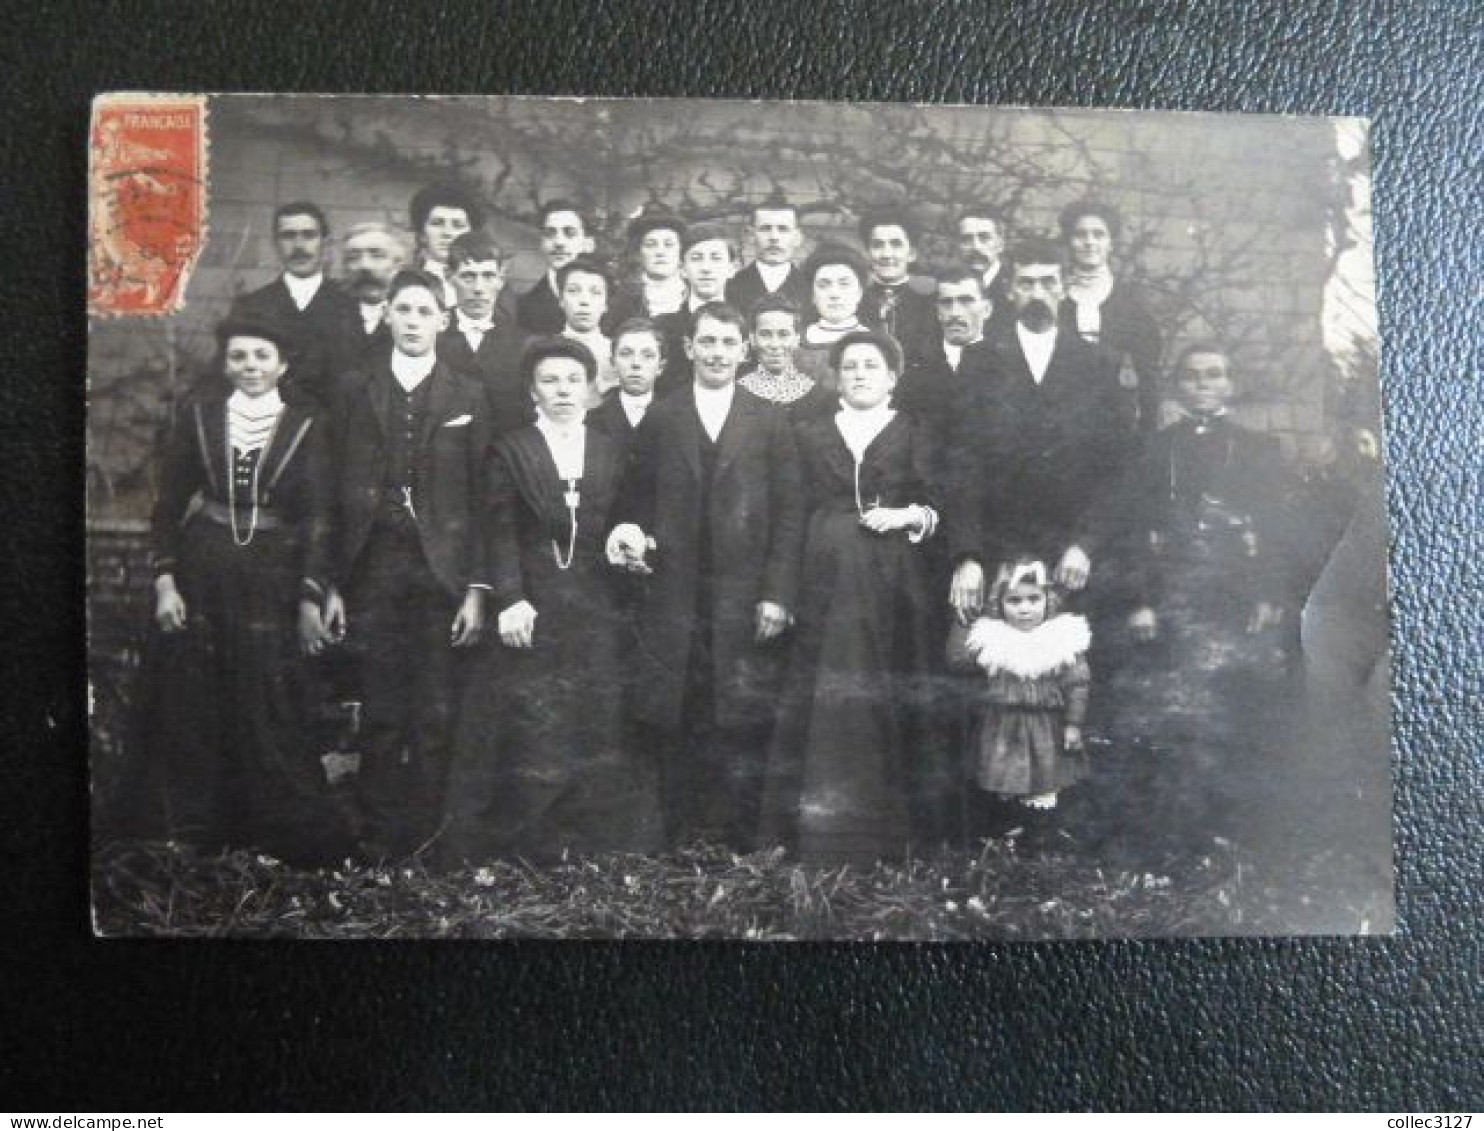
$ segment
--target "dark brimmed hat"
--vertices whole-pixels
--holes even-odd
[[[289,328],[277,322],[259,318],[229,316],[217,325],[215,334],[219,349],[224,350],[232,337],[253,337],[273,342],[285,360],[299,345],[298,336]]]
[[[520,372],[523,385],[530,386],[533,382],[535,369],[542,361],[552,358],[569,358],[583,365],[589,382],[596,380],[598,369],[598,362],[589,348],[581,342],[562,336],[548,336],[534,339],[524,349],[520,362]]]
[[[730,233],[724,225],[713,222],[707,222],[690,226],[683,234],[681,240],[682,253],[687,252],[696,245],[705,242],[719,240],[726,243],[734,258],[736,253]]]
[[[811,286],[818,271],[825,266],[842,265],[850,269],[857,277],[863,288],[870,280],[870,268],[864,256],[853,247],[839,242],[827,242],[819,245],[803,266],[803,276]]]
[[[648,233],[658,230],[672,230],[683,244],[686,236],[687,224],[679,215],[661,206],[647,206],[631,222],[628,228],[628,239],[632,245],[637,246]]]
[[[829,357],[830,368],[838,372],[845,349],[853,345],[864,344],[873,346],[878,349],[893,374],[900,378],[904,367],[904,353],[901,346],[894,337],[882,331],[865,329],[852,331],[844,335],[831,346]]]

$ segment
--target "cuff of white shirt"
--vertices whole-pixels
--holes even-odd
[[[938,522],[938,515],[933,508],[916,504],[913,508],[916,529],[908,532],[909,541],[915,544],[920,543],[934,535]]]

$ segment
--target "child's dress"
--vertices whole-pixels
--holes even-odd
[[[972,778],[981,789],[998,795],[1025,797],[1060,791],[1087,775],[1086,754],[1065,749],[1063,730],[1068,725],[1081,726],[1086,712],[1090,675],[1085,656],[1091,638],[1086,620],[1078,615],[1059,615],[1025,633],[998,619],[982,618],[974,626],[965,645],[987,675],[982,717],[971,752]]]

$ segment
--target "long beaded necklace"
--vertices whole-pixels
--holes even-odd
[[[275,419],[254,463],[251,478],[251,506],[249,523],[246,538],[241,537],[237,520],[235,450],[231,442],[231,429],[228,421],[226,443],[229,523],[234,544],[240,548],[248,546],[252,541],[257,530],[260,511],[259,488],[260,473],[267,453],[271,448],[282,413],[281,411]]]

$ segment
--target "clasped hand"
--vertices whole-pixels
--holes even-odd
[[[908,529],[920,523],[920,515],[915,507],[892,508],[879,506],[873,507],[860,517],[860,525],[876,534],[884,534]]]
[[[645,560],[648,553],[656,548],[655,539],[647,536],[638,525],[631,523],[617,525],[610,534],[605,547],[606,558],[610,564],[633,573],[648,575],[654,570]]]

